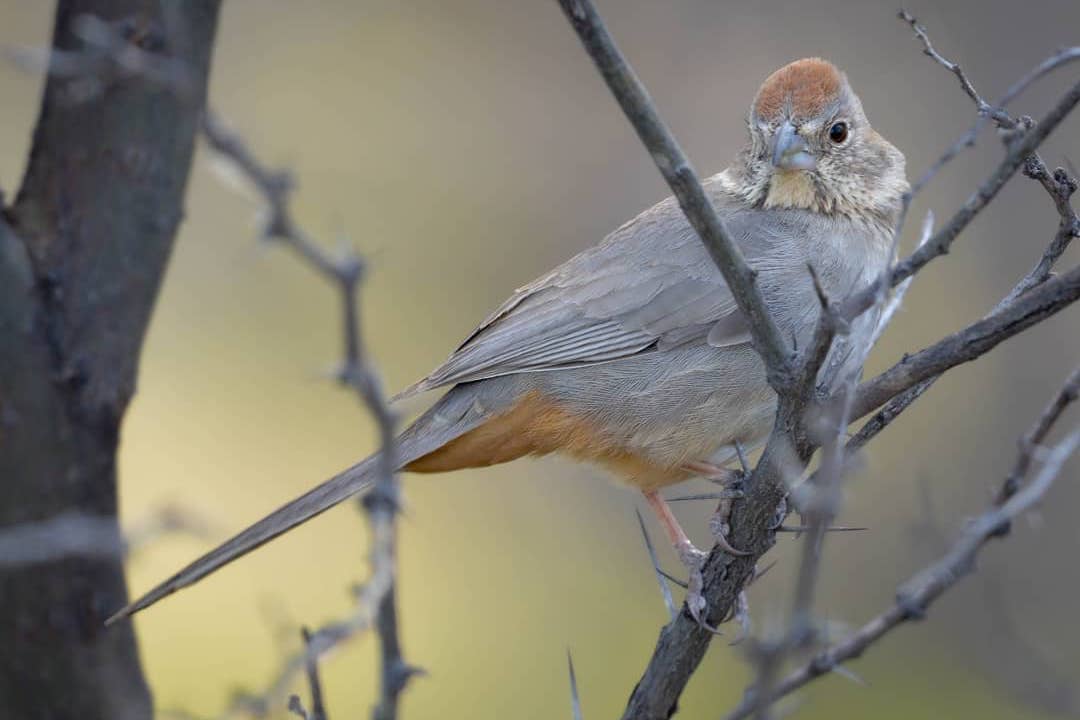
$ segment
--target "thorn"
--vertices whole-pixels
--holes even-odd
[[[913,621],[919,621],[925,619],[926,615],[926,609],[925,604],[918,602],[907,593],[901,592],[896,596],[896,604],[904,613],[905,619]]]
[[[801,533],[809,531],[812,527],[805,525],[797,525],[795,526],[780,526],[774,529],[775,532],[793,533]],[[870,528],[864,527],[840,526],[830,526],[824,531],[829,532],[852,532],[868,530]]]
[[[684,589],[688,589],[688,583],[680,579],[661,569],[657,571],[665,578],[669,581],[680,587]]]
[[[743,473],[748,476],[751,474],[752,470],[749,464],[748,457],[742,444],[740,441],[736,440],[734,444],[738,460],[739,460]]]
[[[666,583],[667,574],[662,571],[653,545],[642,516],[639,510],[635,506],[635,511],[644,540],[647,551],[659,584],[663,600],[669,614],[669,619],[674,620],[677,615],[677,610],[670,589]]]
[[[868,687],[869,683],[867,682],[857,674],[848,668],[838,663],[830,667],[830,671],[835,673],[863,687]]]
[[[747,583],[747,586],[749,586],[767,574],[777,564],[778,560],[773,560],[761,570],[755,569],[754,573]]]
[[[583,716],[580,701],[575,671],[572,658],[571,651],[567,647],[567,655],[571,700],[572,716],[573,720],[583,720]]]
[[[735,499],[743,498],[746,494],[741,490],[731,489],[716,493],[703,493],[664,498],[666,502],[698,501],[707,500],[712,500]]]
[[[812,263],[807,262],[807,268],[812,280],[814,289],[818,299],[821,308],[826,309],[830,307],[831,303],[829,298],[822,284],[819,276],[815,268]]]
[[[289,696],[287,707],[287,710],[291,713],[300,717],[304,720],[309,720],[309,715],[302,703],[298,695],[294,694]]]

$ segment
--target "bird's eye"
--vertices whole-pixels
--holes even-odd
[[[834,143],[838,144],[842,143],[847,139],[849,130],[847,123],[842,121],[834,123],[830,128],[828,134],[830,140]]]

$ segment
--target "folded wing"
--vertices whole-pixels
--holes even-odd
[[[473,332],[444,363],[423,380],[402,392],[398,399],[438,387],[516,373],[539,372],[604,362],[702,339],[717,347],[749,342],[747,327],[723,279],[675,202],[669,198],[612,233],[604,242],[578,255],[549,274],[520,289]]]

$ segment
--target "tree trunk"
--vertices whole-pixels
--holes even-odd
[[[182,214],[182,204],[205,92],[220,0],[59,0],[52,47],[73,53],[85,49],[77,33],[81,15],[97,16],[149,57],[185,68],[185,92],[144,75],[107,72],[114,65],[87,60],[85,72],[54,72],[47,80],[27,170],[17,198],[0,223],[0,534],[9,553],[0,553],[0,704],[6,717],[32,719],[126,720],[151,718],[152,706],[130,622],[105,630],[102,620],[127,601],[117,510],[116,457],[121,421],[134,389],[141,344]]]

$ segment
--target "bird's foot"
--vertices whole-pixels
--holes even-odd
[[[733,547],[727,539],[730,532],[730,521],[732,499],[720,499],[717,509],[709,519],[709,529],[716,543],[727,553],[736,556],[744,556],[750,553]]]
[[[702,570],[708,555],[692,544],[689,540],[678,542],[675,548],[680,561],[688,569],[688,580],[685,601],[687,609],[692,617],[700,627],[716,634],[720,634],[718,630],[709,625],[706,618],[707,614],[707,602],[703,594],[704,582]]]

